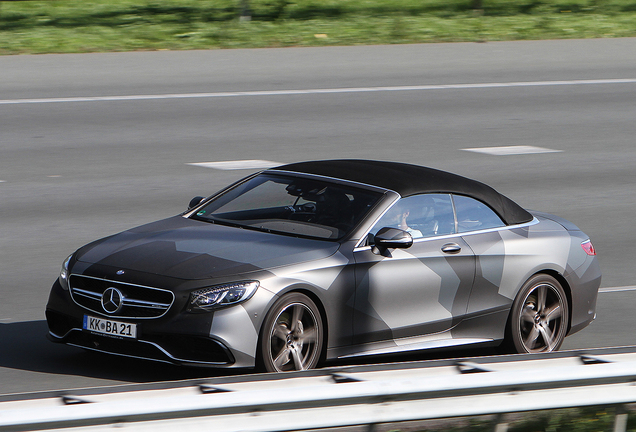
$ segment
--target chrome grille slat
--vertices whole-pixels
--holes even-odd
[[[98,293],[90,291],[79,289],[75,289],[73,294],[81,295],[81,296],[99,301],[101,298],[101,293]]]
[[[115,318],[154,319],[165,315],[174,302],[175,296],[171,291],[163,289],[120,282],[88,276],[71,274],[69,280],[71,297],[76,304],[89,311],[105,316]],[[105,311],[102,305],[102,294],[109,288],[114,288],[122,293],[122,307],[116,312],[111,314]]]
[[[144,307],[158,309],[166,309],[170,307],[170,304],[166,304],[136,300],[125,298],[124,301],[124,305],[130,306],[133,307]]]

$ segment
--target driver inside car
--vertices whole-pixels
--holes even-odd
[[[407,232],[414,238],[419,238],[423,237],[422,232],[409,226],[407,220],[410,215],[411,211],[404,201],[402,200],[397,203],[386,213],[382,217],[376,225],[379,228],[386,227],[397,228]]]

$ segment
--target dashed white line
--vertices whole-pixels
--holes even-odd
[[[221,170],[230,170],[253,169],[266,169],[281,165],[281,163],[264,160],[235,160],[233,161],[203,162],[197,163],[187,163],[187,165],[197,166]]]
[[[578,85],[592,85],[629,84],[636,83],[636,77],[626,79],[563,80],[553,81],[507,82],[424,85],[338,88],[312,89],[261,91],[249,91],[169,94],[143,95],[97,96],[50,98],[14,99],[0,100],[0,105],[17,104],[60,103],[83,102],[130,101],[178,99],[262,96],[276,96],[322,94],[380,92],[403,91],[453,90],[470,89],[555,86]]]
[[[533,146],[501,146],[497,147],[468,148],[460,150],[466,151],[486,154],[500,156],[531,154],[554,153],[562,152],[562,150],[557,150]]]
[[[622,287],[610,287],[600,288],[599,291],[601,293],[614,292],[635,291],[636,291],[636,286],[624,286]]]

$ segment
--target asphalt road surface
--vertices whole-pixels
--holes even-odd
[[[609,289],[600,294],[596,322],[566,340],[563,349],[572,349],[635,344],[636,304],[635,278],[636,216],[636,38],[564,41],[175,52],[126,53],[0,57],[0,394],[207,376],[228,372],[181,368],[93,354],[47,342],[44,312],[48,292],[64,258],[83,244],[106,235],[181,212],[194,195],[208,195],[251,170],[219,170],[188,164],[214,161],[263,160],[281,163],[324,158],[370,158],[410,162],[444,169],[484,181],[527,208],[551,212],[571,220],[589,234],[599,254],[604,276],[602,286]],[[554,151],[511,155],[479,153],[465,149],[503,146],[534,146]]]

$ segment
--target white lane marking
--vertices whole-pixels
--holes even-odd
[[[264,160],[236,160],[234,161],[203,162],[199,163],[187,163],[187,165],[197,166],[221,170],[230,170],[253,169],[266,169],[282,165],[281,163]]]
[[[7,181],[1,180],[0,179],[0,183],[3,183]]]
[[[601,288],[599,289],[599,293],[615,292],[632,291],[636,291],[636,286],[625,286],[623,287],[609,287]]]
[[[513,155],[530,154],[553,153],[562,152],[562,150],[557,150],[540,147],[532,146],[500,146],[498,147],[467,148],[460,150],[492,155],[501,156]]]
[[[170,94],[109,96],[50,98],[16,99],[0,99],[0,105],[15,104],[58,103],[83,102],[128,101],[152,100],[229,97],[252,96],[270,96],[351,93],[407,91],[448,90],[494,88],[521,87],[559,86],[568,85],[592,85],[636,83],[636,78],[629,79],[606,79],[584,80],[541,81],[521,82],[481,83],[458,84],[422,85],[404,86],[390,86],[339,88],[288,90],[224,92]]]

